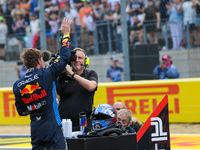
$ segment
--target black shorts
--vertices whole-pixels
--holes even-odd
[[[93,35],[93,31],[89,31],[88,33],[89,35]]]
[[[193,31],[197,29],[194,23],[190,24],[189,25],[189,31]],[[185,30],[187,30],[187,24],[185,27]]]
[[[0,44],[0,48],[4,48],[5,46],[5,44]]]

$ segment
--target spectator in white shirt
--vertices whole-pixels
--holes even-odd
[[[33,38],[35,35],[36,34],[40,32],[40,20],[38,19],[36,14],[34,13],[32,14],[31,15],[31,19],[29,27],[30,31],[30,35],[28,35],[24,38],[25,44],[26,42],[26,47],[33,47]]]
[[[189,25],[190,35],[190,45],[193,46],[194,44],[193,33],[193,31],[195,35],[195,39],[197,43],[197,45],[200,45],[200,40],[198,36],[198,31],[195,25],[196,21],[196,14],[197,16],[195,6],[196,5],[194,1],[192,0],[186,0],[181,6],[178,10],[179,11],[183,11],[183,22],[186,30],[187,28],[187,24]]]

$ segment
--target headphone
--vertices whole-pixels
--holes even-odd
[[[90,62],[90,59],[87,55],[85,50],[81,48],[76,48],[73,50],[77,51],[78,51],[78,50],[83,52],[85,56],[85,60],[84,65],[86,67],[88,67]],[[83,66],[83,64],[80,65]]]

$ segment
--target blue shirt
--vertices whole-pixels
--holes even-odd
[[[144,4],[140,2],[132,2],[130,5],[131,10],[132,9],[136,9],[134,8],[139,7],[140,9],[145,6],[144,5]],[[137,14],[135,15],[141,14],[143,13],[137,10],[136,10],[131,14]]]
[[[158,67],[160,66],[158,65],[155,67],[153,72],[157,79],[172,79],[179,78],[179,73],[176,67],[174,66],[176,65],[171,64],[169,68],[162,69]]]
[[[177,12],[174,6],[171,8],[171,12],[169,18],[169,22],[172,23],[179,23],[183,21],[183,17],[182,12]],[[181,5],[180,2],[178,6],[177,4],[177,8],[179,9]]]
[[[124,70],[120,67],[113,68],[111,65],[107,70],[107,77],[110,77],[111,78],[113,82],[121,81],[121,72]]]

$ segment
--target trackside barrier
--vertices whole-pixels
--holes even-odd
[[[108,103],[112,105],[116,102],[120,101],[126,104],[127,109],[131,110],[134,117],[136,117],[143,122],[145,122],[149,116],[153,111],[165,95],[168,95],[169,101],[169,123],[195,123],[200,122],[200,93],[199,95],[200,78],[189,78],[187,79],[176,79],[162,80],[140,81],[123,82],[115,83],[99,83],[98,90],[95,94],[95,98],[94,105],[95,107],[101,103]]]
[[[121,101],[126,104],[127,108],[132,111],[134,117],[137,117],[140,121],[144,123],[165,95],[168,95],[169,107],[169,123],[200,123],[200,96],[199,92],[200,82],[200,78],[189,78],[187,79],[176,79],[162,80],[140,81],[121,82],[115,83],[99,83],[97,92],[95,93],[94,102],[94,107],[102,103],[106,103],[113,104],[118,101]],[[0,88],[0,125],[26,125],[30,123],[29,116],[25,117],[19,116],[15,108],[15,102],[14,95],[11,88]]]

